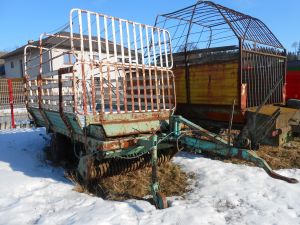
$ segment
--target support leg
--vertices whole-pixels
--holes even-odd
[[[151,186],[151,193],[156,206],[159,209],[163,209],[168,207],[167,201],[165,196],[160,192],[159,191],[159,184],[157,176],[157,137],[155,134],[153,137],[153,138],[152,158],[151,159],[152,167]]]

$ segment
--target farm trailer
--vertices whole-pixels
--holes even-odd
[[[274,172],[267,164],[252,151],[236,148],[214,134],[180,116],[174,115],[176,103],[175,84],[172,68],[173,62],[172,58],[170,36],[167,30],[97,13],[79,9],[73,9],[70,13],[70,23],[63,31],[53,34],[41,34],[38,46],[28,45],[24,50],[26,90],[26,102],[27,108],[37,126],[45,126],[48,132],[53,133],[50,148],[53,159],[59,160],[65,155],[75,157],[77,164],[76,169],[81,179],[88,183],[109,176],[120,174],[150,166],[152,167],[151,190],[155,204],[159,208],[167,207],[166,197],[160,192],[157,174],[157,166],[169,160],[180,150],[187,149],[199,153],[208,152],[229,157],[236,157],[250,161],[261,167],[272,177],[292,183],[299,182],[295,179],[284,177]],[[63,65],[57,70],[44,71],[44,65],[66,55],[72,55],[75,60],[68,65]],[[35,56],[30,52],[37,48],[41,55]],[[60,51],[62,45],[70,47],[65,51]]]
[[[260,143],[277,146],[288,141],[291,133],[291,126],[290,121],[299,121],[299,110],[285,107],[286,51],[280,42],[264,23],[258,19],[209,1],[199,1],[195,4],[171,13],[159,15],[154,25],[169,30],[172,38],[173,46],[174,69],[177,98],[177,109],[176,113],[180,114],[202,126],[216,130],[223,128],[231,130],[231,127],[242,131],[235,141],[236,146],[254,149],[258,149]]]

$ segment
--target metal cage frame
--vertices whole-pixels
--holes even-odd
[[[217,51],[228,54],[234,52],[239,64],[238,75],[239,93],[242,93],[237,100],[239,103],[239,108],[243,110],[247,108],[260,106],[266,104],[284,103],[286,70],[286,50],[280,42],[267,26],[260,20],[251,16],[236,11],[210,1],[198,1],[197,3],[188,7],[170,13],[158,15],[156,19],[155,26],[161,27],[170,31],[173,44],[174,64],[176,67],[176,54],[184,55],[184,59],[186,83],[186,91],[187,103],[190,104],[189,67],[193,62],[191,55],[194,53],[202,54],[202,60],[207,56],[206,52],[210,51],[212,52]],[[223,42],[226,46],[219,47]]]

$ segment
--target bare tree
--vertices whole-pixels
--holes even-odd
[[[295,53],[297,53],[298,42],[294,41],[296,42],[293,42],[292,47],[293,48],[295,49]]]

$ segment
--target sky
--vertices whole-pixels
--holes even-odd
[[[80,8],[102,13],[146,24],[153,25],[157,14],[162,14],[171,12],[194,4],[197,0],[46,0],[0,0],[0,50],[11,51],[27,43],[28,40],[37,40],[42,32],[50,32],[55,29],[68,22],[70,9],[75,8]],[[282,1],[276,0],[214,0],[214,2],[244,13],[260,19],[266,24],[277,37],[282,44],[290,51],[296,51],[292,46],[294,42],[300,42],[300,0],[286,0]]]

